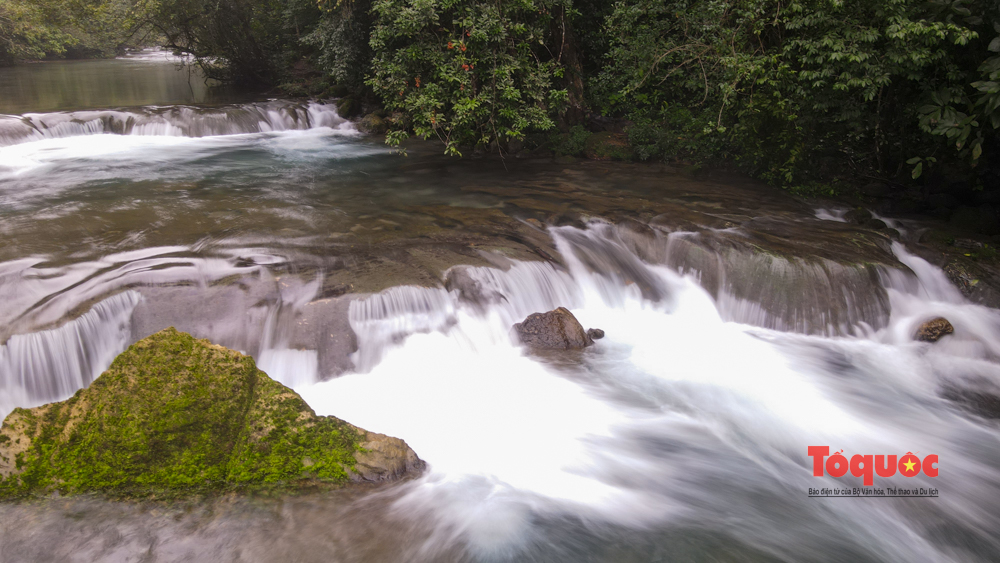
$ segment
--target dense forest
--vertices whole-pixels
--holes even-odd
[[[342,97],[348,114],[371,113],[393,145],[411,136],[440,139],[450,155],[493,150],[506,153],[538,147],[560,154],[639,160],[663,159],[695,166],[707,163],[728,165],[776,185],[812,193],[835,193],[875,180],[891,186],[938,184],[1000,195],[998,133],[1000,111],[1000,0],[481,0],[164,0],[0,0],[0,62],[63,57],[108,56],[136,45],[159,45],[191,56],[212,77],[253,87],[280,87],[303,94]]]

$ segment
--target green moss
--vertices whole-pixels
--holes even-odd
[[[14,469],[5,477],[0,473],[0,498],[59,491],[62,495],[95,491],[117,496],[175,496],[182,493],[295,486],[305,483],[344,483],[355,463],[354,453],[360,451],[358,430],[334,417],[318,417],[299,396],[258,370],[251,358],[170,328],[132,345],[91,385],[68,400],[28,410],[18,408],[5,420],[0,441],[0,455],[15,458]]]

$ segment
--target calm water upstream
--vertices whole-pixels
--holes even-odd
[[[172,60],[149,53],[125,60],[51,63],[0,70],[0,205],[0,414],[65,398],[97,377],[128,344],[170,325],[253,355],[263,370],[296,389],[319,414],[333,414],[367,429],[403,438],[430,466],[423,478],[389,487],[272,500],[223,499],[185,507],[122,503],[83,498],[0,505],[0,561],[900,561],[995,561],[1000,559],[1000,447],[996,422],[953,399],[1000,389],[1000,312],[967,301],[940,270],[915,255],[912,224],[901,224],[902,243],[839,221],[838,216],[743,181],[694,181],[662,166],[518,159],[448,159],[417,143],[403,157],[362,136],[327,103],[240,98],[210,88]],[[932,498],[810,498],[809,489],[863,487],[860,477],[814,477],[807,447],[815,444],[850,454],[939,456],[939,477],[876,477],[876,487],[938,490]],[[581,353],[529,355],[511,341],[510,326],[527,315],[560,306],[608,335]],[[935,345],[912,341],[918,324],[943,314],[956,331]]]

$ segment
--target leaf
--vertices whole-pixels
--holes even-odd
[[[974,145],[972,149],[972,160],[978,160],[982,153],[982,143],[977,141]]]
[[[914,157],[910,159],[905,162],[909,165],[913,165],[916,164],[922,160],[922,158],[920,157]]]
[[[918,179],[921,176],[923,163],[919,162],[914,168],[911,175],[914,180]]]
[[[1000,52],[1000,36],[993,38],[988,47],[988,50],[992,52]]]

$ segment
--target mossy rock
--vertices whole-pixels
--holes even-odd
[[[11,412],[0,429],[0,499],[45,494],[98,492],[114,497],[172,497],[213,492],[297,489],[316,486],[337,486],[353,481],[386,481],[421,471],[423,463],[402,440],[364,431],[334,417],[318,416],[296,393],[261,372],[250,357],[169,328],[136,343],[118,357],[106,372],[67,401]]]
[[[373,113],[365,116],[358,122],[358,129],[362,132],[368,134],[384,134],[388,131],[388,126],[384,119]]]
[[[593,160],[613,160],[626,161],[634,159],[634,151],[628,142],[626,135],[619,133],[609,132],[605,131],[591,135],[586,141],[584,153],[587,158]]]
[[[343,98],[337,101],[337,112],[339,116],[345,119],[353,119],[359,116],[362,112],[361,103],[357,100],[348,96],[348,98]]]

